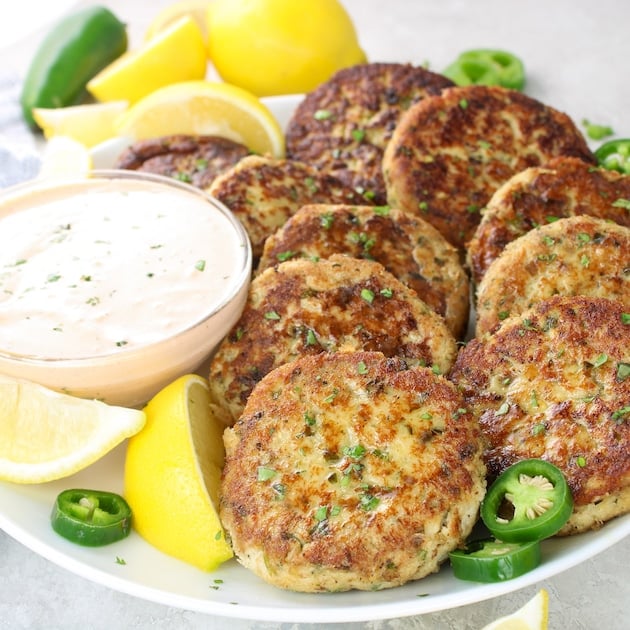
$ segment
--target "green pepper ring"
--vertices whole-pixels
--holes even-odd
[[[505,542],[520,542],[541,540],[557,533],[568,520],[573,510],[573,500],[571,492],[562,471],[549,462],[538,459],[526,459],[518,462],[507,468],[492,484],[486,493],[481,505],[480,515],[485,525],[496,538]],[[514,514],[512,518],[502,518],[500,514],[501,507],[506,499],[514,505]],[[537,480],[543,483],[545,479],[552,487],[543,487]]]
[[[51,524],[54,531],[72,542],[85,546],[100,546],[112,543],[124,538],[129,534],[131,527],[131,510],[124,498],[117,494],[110,492],[80,489],[70,489],[62,492],[56,498],[51,515]]]
[[[455,550],[449,553],[450,561],[454,576],[462,580],[491,583],[512,579],[531,571],[541,563],[541,548],[539,540],[526,543],[506,543],[488,539],[469,542],[465,548]]]
[[[607,141],[594,151],[594,155],[597,161],[598,165],[608,170],[613,170],[625,174],[630,174],[630,137],[623,139],[616,139]]]
[[[520,91],[525,87],[525,69],[522,61],[512,53],[503,50],[487,49],[475,49],[462,52],[442,73],[452,80],[459,86],[464,86],[473,84],[482,85],[496,85]]]

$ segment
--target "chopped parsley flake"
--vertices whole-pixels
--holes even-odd
[[[604,353],[599,354],[594,360],[590,362],[593,367],[600,367],[606,363],[608,359],[608,355]]]
[[[506,415],[509,411],[510,407],[509,403],[505,402],[504,402],[495,413],[495,415]]]
[[[357,366],[357,370],[358,374],[365,375],[368,371],[368,369],[364,361],[360,361]]]
[[[268,320],[278,320],[280,319],[280,315],[275,311],[269,311],[264,314],[264,318]]]
[[[630,364],[626,363],[619,363],[617,367],[616,377],[618,381],[623,381],[630,376]]]
[[[365,493],[360,496],[360,507],[365,511],[371,511],[375,509],[380,503],[380,499],[376,497],[369,493]]]
[[[620,198],[613,202],[612,206],[615,207],[626,208],[624,209],[630,210],[630,199],[629,199]]]
[[[316,120],[321,121],[326,120],[332,118],[332,114],[329,110],[321,109],[314,112],[313,116]]]
[[[375,295],[373,291],[369,289],[365,288],[361,290],[361,298],[365,300],[367,302],[371,304],[373,303]]]
[[[352,137],[356,142],[360,142],[364,139],[366,134],[365,130],[360,129],[356,129],[351,132]]]
[[[195,268],[199,271],[203,271],[205,270],[206,262],[205,260],[201,259],[195,263]]]
[[[595,140],[600,140],[606,137],[613,135],[614,133],[613,129],[610,126],[593,123],[586,119],[581,122],[585,128],[587,134],[590,139]]]
[[[277,473],[274,469],[263,466],[259,466],[257,469],[257,481],[267,481],[272,479],[276,477]]]
[[[281,262],[283,262],[290,259],[296,255],[296,254],[297,253],[290,250],[286,250],[288,251],[281,252],[277,254],[276,258]]]

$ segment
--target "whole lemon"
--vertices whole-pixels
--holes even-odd
[[[223,80],[247,89],[258,96],[308,92],[331,77],[337,70],[366,61],[366,56],[359,44],[353,22],[339,0],[217,0],[210,4],[208,12],[209,56],[215,68]]]

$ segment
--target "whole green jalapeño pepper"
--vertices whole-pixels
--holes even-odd
[[[593,152],[599,165],[605,169],[617,171],[623,174],[630,174],[630,138],[624,139],[615,139],[606,142]]]
[[[556,534],[567,521],[573,511],[573,498],[563,473],[554,465],[546,461],[538,459],[526,459],[518,462],[507,468],[492,484],[486,493],[481,505],[480,515],[485,525],[495,537],[504,542],[521,542],[538,541]]]
[[[110,10],[103,6],[92,6],[77,11],[61,19],[46,36],[36,51],[25,76],[20,97],[20,102],[24,119],[34,130],[37,126],[32,115],[33,108],[57,108],[78,104],[87,98],[86,84],[89,80],[127,50],[128,42],[126,27]]]
[[[124,498],[117,494],[103,491],[79,489],[70,489],[60,493],[55,502],[51,515],[51,523],[53,528],[58,534],[75,543],[85,546],[100,546],[112,543],[122,539],[130,533],[132,512]]]
[[[460,86],[475,84],[482,85],[497,85],[516,90],[523,90],[525,83],[525,69],[522,61],[512,53],[503,50],[489,49],[475,49],[461,53],[454,62],[444,70],[443,74]]]

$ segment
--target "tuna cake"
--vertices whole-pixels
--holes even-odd
[[[304,355],[341,351],[379,351],[388,356],[402,357],[410,362],[432,366],[436,372],[447,373],[456,356],[456,342],[442,317],[377,262],[336,254],[319,262],[306,259],[291,260],[267,269],[253,279],[241,318],[220,345],[210,364],[210,393],[216,415],[227,424],[233,424],[238,418],[253,387],[271,370]]]
[[[450,377],[465,396],[466,406],[480,422],[489,477],[494,478],[510,465],[522,459],[539,458],[549,461],[562,470],[573,493],[574,511],[559,535],[575,534],[600,527],[603,523],[630,510],[630,315],[619,302],[603,298],[579,296],[557,296],[540,302],[524,313],[508,318],[497,331],[471,341],[460,351]]]
[[[370,352],[309,355],[271,371],[254,389],[238,423],[224,432],[226,458],[220,493],[220,516],[239,562],[266,581],[278,587],[303,592],[374,590],[398,586],[436,571],[451,551],[466,539],[477,519],[478,509],[485,492],[485,473],[478,425],[464,407],[462,397],[448,380],[423,367],[409,367],[405,361]]]
[[[564,217],[586,214],[615,222],[630,228],[630,213],[627,208],[630,201],[630,177],[617,172],[595,167],[591,164],[574,158],[560,157],[551,160],[543,165],[529,168],[509,179],[493,194],[482,214],[481,221],[468,245],[467,260],[473,280],[478,284],[493,260],[497,258],[508,243],[534,228]]]
[[[261,255],[265,239],[283,225],[289,217],[303,205],[315,203],[365,203],[363,197],[330,175],[321,172],[313,166],[293,160],[278,159],[253,155],[244,159],[215,180],[206,191],[227,206],[241,222],[249,235],[255,261]]]
[[[568,116],[522,93],[495,86],[473,85],[446,89],[441,95],[424,99],[410,108],[401,119],[384,153],[383,166],[388,204],[418,214],[434,225],[452,244],[463,249],[479,224],[481,211],[497,188],[512,176],[528,167],[538,165],[558,155],[576,156],[594,165],[594,159],[583,136]]]
[[[537,302],[554,295],[585,295],[620,300],[626,312],[630,312],[630,229],[611,222],[586,215],[575,215],[534,229],[508,244],[501,254],[489,267],[477,289],[476,314],[476,336],[497,328],[507,316],[519,314]]]
[[[134,170],[168,176],[201,188],[207,188],[218,175],[231,167],[251,152],[244,145],[226,138],[215,136],[170,135],[157,138],[136,141],[121,154],[116,161],[115,168]]]
[[[402,113],[412,104],[428,96],[439,94],[443,89],[454,85],[448,78],[421,67],[396,63],[369,63],[340,70],[330,79],[306,95],[288,123],[286,134],[286,149],[288,157],[310,163],[336,176],[348,186],[362,193],[376,204],[385,204],[386,198],[381,166],[383,152]]]
[[[376,260],[406,285],[415,290],[419,297],[443,317],[456,338],[462,338],[466,330],[469,310],[469,281],[456,249],[447,242],[435,228],[421,218],[386,206],[319,205],[303,206],[284,226],[267,239],[257,272],[290,258],[325,258],[335,253],[342,253],[359,258]]]

